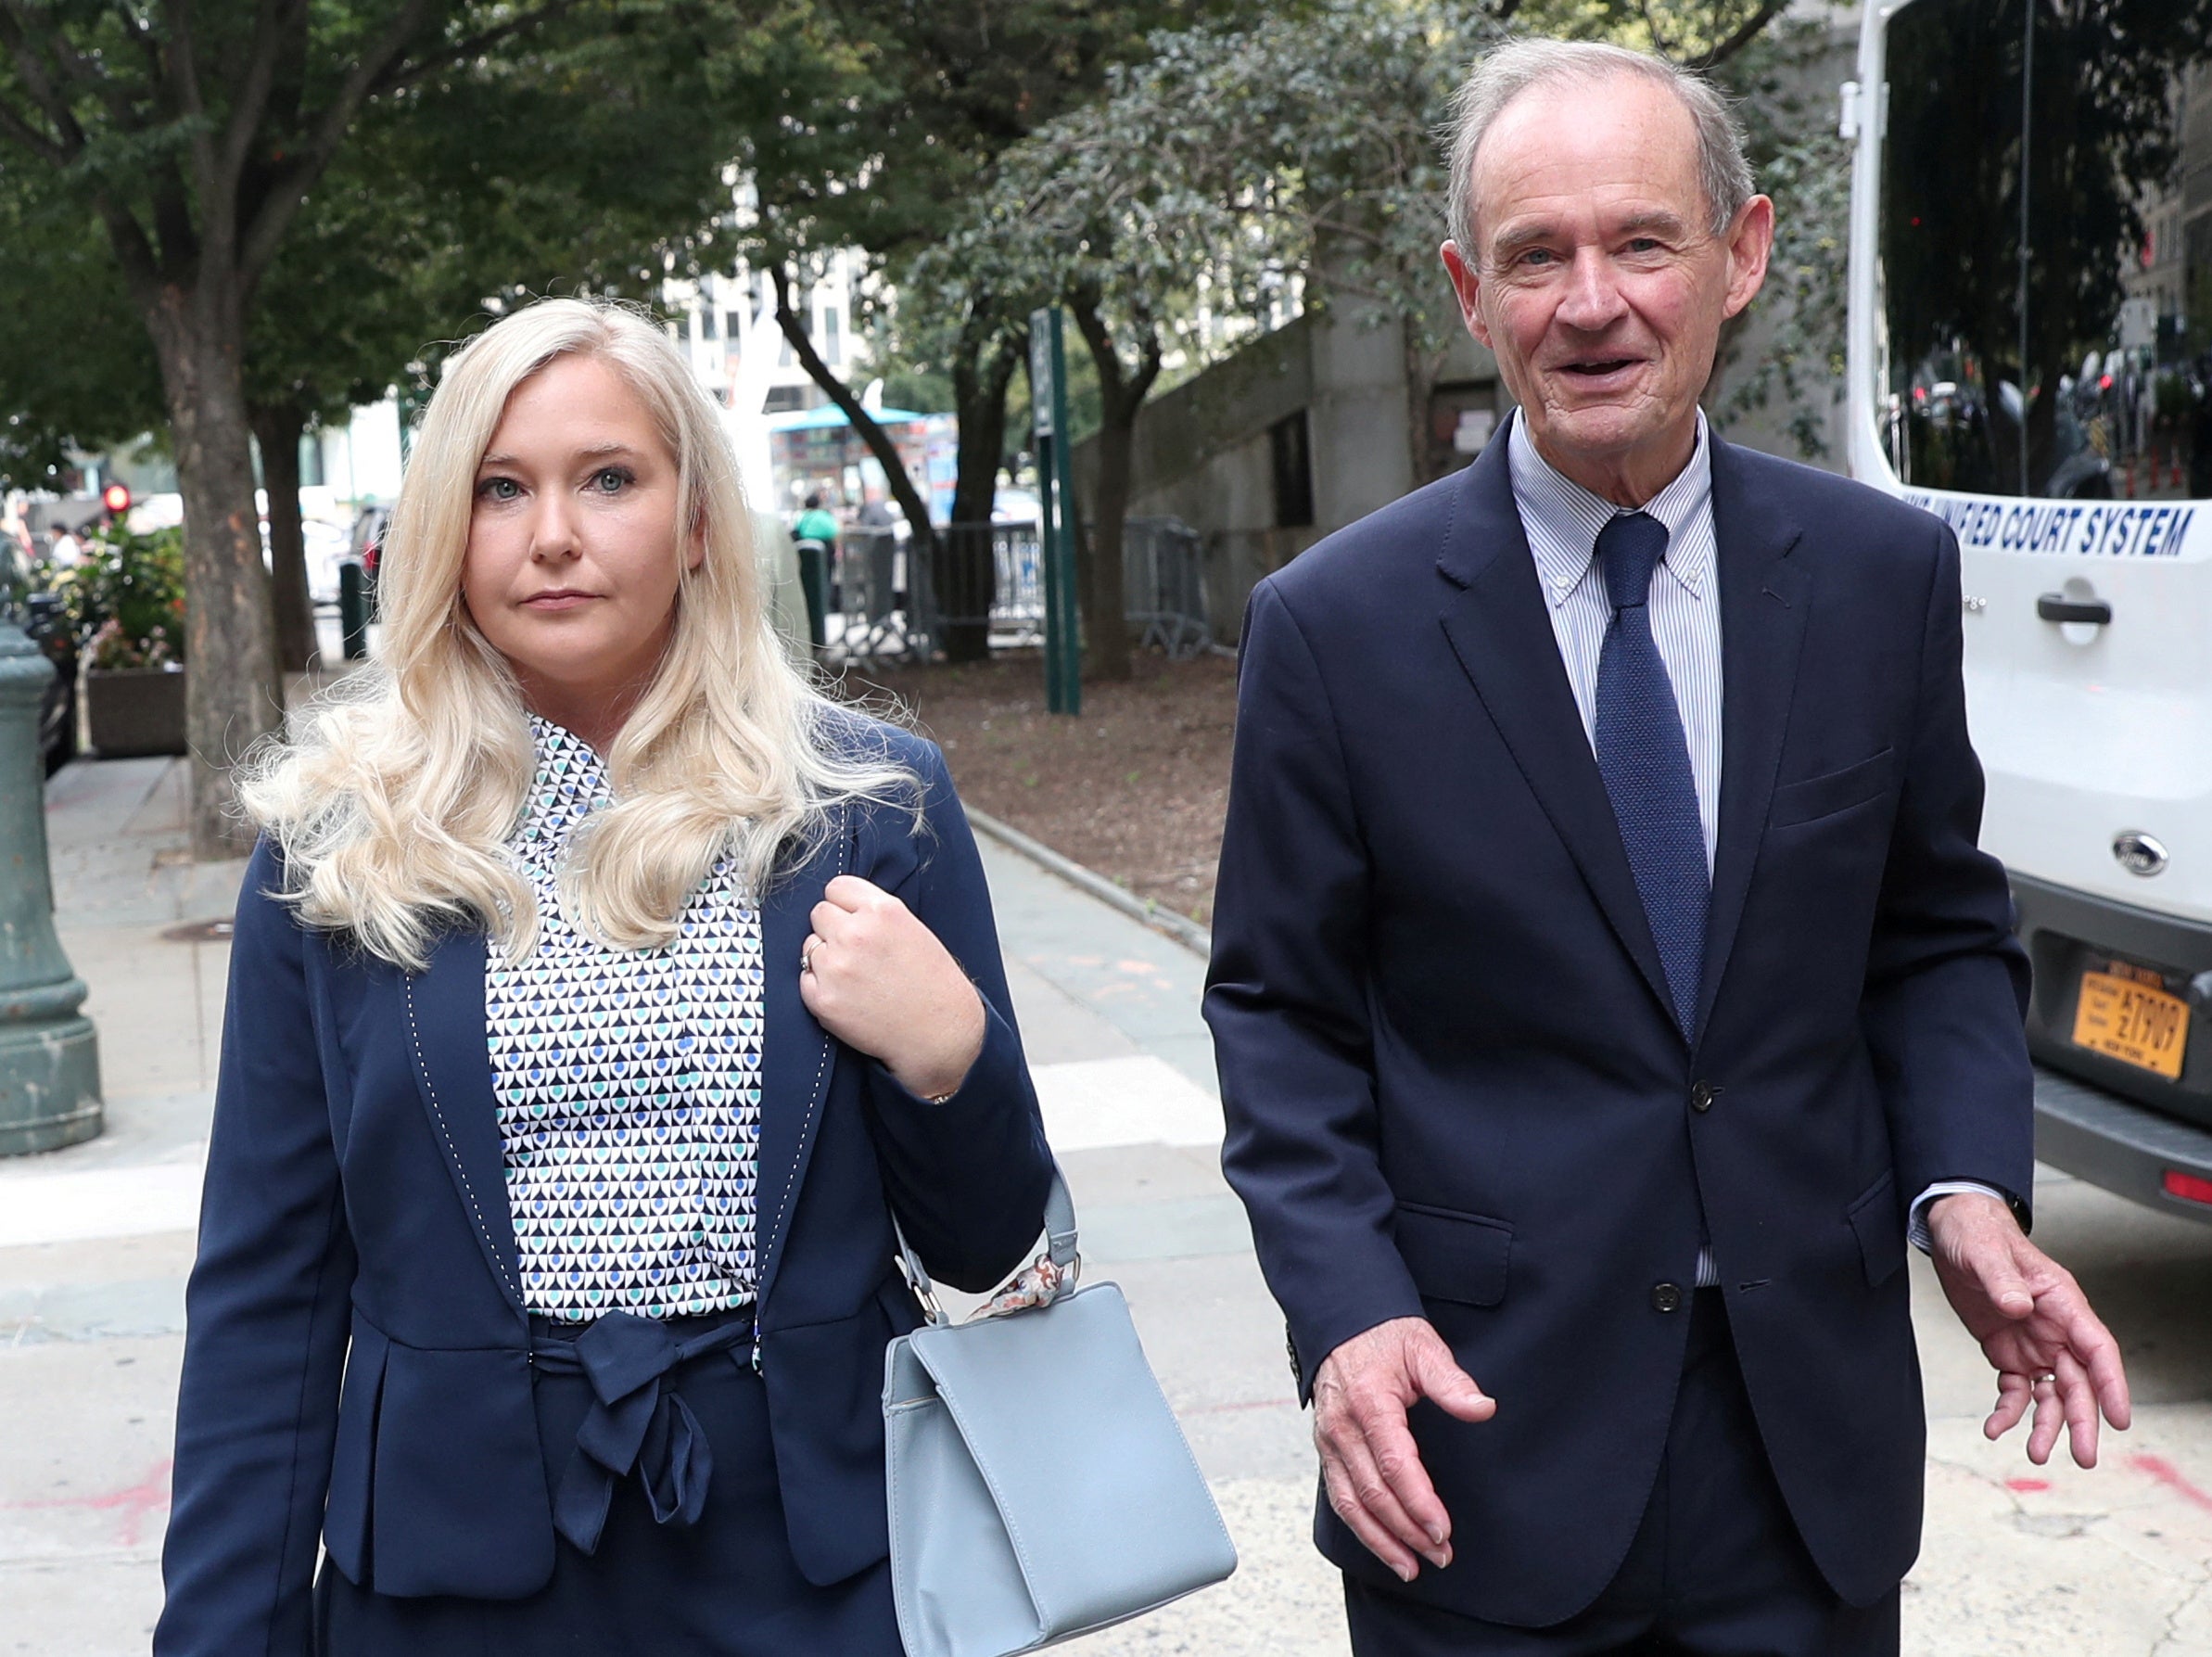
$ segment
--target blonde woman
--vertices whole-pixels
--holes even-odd
[[[973,841],[936,750],[826,702],[799,677],[765,621],[742,496],[716,411],[658,329],[617,307],[549,300],[492,325],[451,363],[416,444],[383,562],[384,656],[308,710],[252,771],[244,797],[263,832],[241,897],[197,1264],[192,1276],[159,1653],[896,1653],[888,1580],[878,1395],[885,1341],[919,1319],[893,1266],[893,1212],[934,1275],[980,1291],[1016,1267],[1038,1232],[1049,1166]]]

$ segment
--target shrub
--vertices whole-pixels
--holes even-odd
[[[174,528],[134,534],[118,524],[87,532],[80,562],[56,573],[53,585],[61,594],[73,629],[94,669],[159,666],[181,663],[184,658],[185,602],[182,529]]]

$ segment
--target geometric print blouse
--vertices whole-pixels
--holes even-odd
[[[533,956],[511,967],[494,951],[486,974],[487,1034],[527,1309],[555,1319],[584,1323],[616,1308],[653,1319],[733,1309],[753,1298],[763,1004],[761,923],[719,861],[691,898],[669,946],[639,951],[614,950],[575,929],[560,907],[557,874],[575,827],[612,798],[601,757],[568,731],[530,714],[536,765],[526,809],[506,848],[536,896],[540,932]]]

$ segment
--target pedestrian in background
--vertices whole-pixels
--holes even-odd
[[[1445,261],[1472,335],[1494,353],[1519,411],[1472,465],[1334,535],[1261,584],[1249,609],[1208,998],[1227,1123],[1225,1160],[1288,1322],[1327,1482],[1318,1541],[1342,1570],[1357,1653],[1878,1653],[1899,1649],[1899,1585],[1919,1546],[1926,1431],[1904,1271],[1909,1238],[1932,1248],[1946,1294],[1999,1373],[1991,1437],[2034,1412],[2028,1454],[2041,1463],[2064,1430],[2083,1466],[2129,1410],[2118,1351],[2071,1278],[2028,1242],[2034,1091],[2021,1023],[2028,977],[2000,865],[1976,848],[1983,786],[1964,717],[1958,547],[1940,521],[1864,487],[1723,443],[1698,412],[1722,326],[1757,294],[1773,234],[1727,108],[1700,79],[1613,46],[1525,41],[1490,53],[1459,96]]]
[[[886,1341],[920,1321],[894,1266],[893,1210],[931,1273],[980,1291],[1008,1273],[1038,1234],[1050,1165],[1008,997],[978,856],[937,750],[822,699],[770,637],[732,456],[713,406],[658,327],[619,308],[563,300],[499,321],[454,360],[429,407],[386,545],[382,659],[341,682],[251,768],[242,797],[262,829],[239,906],[197,1262],[191,1278],[159,1654],[889,1653],[895,1653],[879,1395]]]
[[[835,516],[825,508],[822,495],[816,491],[807,495],[804,502],[804,509],[793,527],[793,534],[795,540],[812,540],[820,542],[826,548],[833,548],[841,528]]]

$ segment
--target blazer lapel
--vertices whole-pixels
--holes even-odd
[[[1601,774],[1579,713],[1513,496],[1506,441],[1494,441],[1466,471],[1438,563],[1450,588],[1442,617],[1444,631],[1473,687],[1610,925],[1673,1025],[1672,1001]]]
[[[519,1250],[513,1225],[486,1031],[485,939],[479,933],[457,930],[440,938],[425,973],[398,975],[403,1019],[419,1092],[459,1195],[500,1286],[520,1315],[527,1312],[519,1285]]]
[[[782,1257],[791,1216],[815,1139],[820,1111],[837,1057],[837,1046],[807,1009],[799,992],[799,966],[812,911],[832,877],[851,870],[853,845],[850,806],[842,809],[826,844],[800,867],[775,879],[761,911],[764,973],[762,1086],[756,1198],[757,1304],[765,1307]]]
[[[1744,909],[1772,797],[1791,707],[1800,644],[1812,593],[1812,578],[1787,558],[1802,532],[1769,493],[1756,488],[1736,451],[1714,437],[1711,440],[1712,496],[1723,642],[1723,773],[1714,873],[1696,1031],[1701,1038],[1722,981]]]

